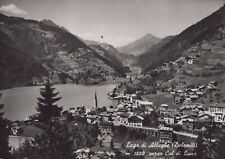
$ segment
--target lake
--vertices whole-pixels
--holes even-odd
[[[86,106],[89,110],[90,109],[94,106],[94,100],[95,92],[96,90],[98,101],[98,105],[99,107],[106,106],[110,106],[113,102],[109,99],[108,98],[107,93],[113,89],[116,85],[114,84],[98,85],[92,86],[88,86],[72,84],[67,84],[63,85],[56,85],[54,86],[59,93],[59,96],[63,97],[62,98],[57,104],[63,106],[64,110],[68,109],[72,107],[82,106]],[[11,120],[23,120],[30,115],[36,113],[36,109],[35,108],[37,105],[37,97],[40,97],[40,88],[45,86],[34,86],[30,87],[22,87],[10,89],[3,90],[1,91],[2,95],[1,101],[0,103],[4,103],[4,108],[3,110],[5,114],[4,116]]]

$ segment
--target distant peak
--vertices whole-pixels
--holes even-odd
[[[160,38],[150,33],[146,34],[144,37],[152,38],[159,39],[160,39]]]
[[[45,25],[51,26],[58,27],[60,27],[58,25],[51,20],[49,19],[44,19],[39,22],[46,24]]]

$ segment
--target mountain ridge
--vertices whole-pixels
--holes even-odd
[[[152,34],[149,33],[140,38],[124,46],[118,47],[118,51],[122,53],[129,54],[136,56],[140,55],[149,49],[153,46],[160,42],[161,39],[152,35]]]
[[[123,67],[122,65],[117,67],[113,64],[114,60],[109,60],[95,51],[89,47],[82,41],[76,36],[67,31],[63,27],[59,26],[53,22],[48,20],[44,20],[40,21],[32,20],[16,17],[10,17],[0,14],[0,31],[6,35],[4,37],[9,39],[13,42],[8,44],[16,48],[18,55],[20,55],[19,52],[22,52],[33,59],[35,63],[39,63],[45,70],[53,81],[53,82],[58,83],[64,83],[69,82],[85,84],[91,84],[100,83],[112,79],[116,77],[120,77],[124,76]],[[39,81],[43,81],[42,77],[36,76],[32,76]],[[28,78],[23,83],[32,83],[32,79]],[[10,65],[14,65],[7,60],[5,63],[9,62]],[[12,83],[13,87],[15,85]]]
[[[143,69],[143,72],[147,72],[161,65],[165,62],[173,61],[182,56],[184,51],[189,48],[193,45],[204,40],[208,38],[217,32],[219,27],[224,25],[225,23],[225,5],[218,10],[209,16],[203,19],[189,27],[176,36],[167,43],[166,43],[157,49],[153,51],[150,49],[144,53],[145,54],[139,56],[138,63]]]

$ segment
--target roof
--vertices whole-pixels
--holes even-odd
[[[203,95],[204,93],[205,92],[197,91],[196,94],[199,95]]]
[[[120,113],[120,117],[125,118],[127,118],[131,115],[129,113],[125,112],[121,114]]]
[[[200,89],[207,87],[205,85],[201,85],[197,87],[201,88]]]
[[[212,81],[208,83],[211,84],[215,85],[217,82],[216,81]]]
[[[214,103],[210,105],[207,107],[212,107],[225,108],[225,104],[218,103]]]
[[[159,128],[159,130],[172,131],[173,129],[174,128],[166,127],[163,126]]]
[[[143,120],[143,118],[139,116],[132,116],[128,118],[128,122],[142,122]]]
[[[208,113],[203,113],[205,114],[200,114],[199,113],[198,118],[204,117],[202,116],[207,116],[211,118],[212,116],[213,118],[213,115]]]
[[[97,112],[94,110],[91,111],[86,114],[91,115],[97,115]]]
[[[180,90],[178,90],[175,92],[181,93],[185,92],[184,91],[179,89]]]
[[[139,104],[144,105],[153,105],[153,102],[145,101],[141,101],[140,99]]]
[[[174,118],[174,114],[164,114],[164,118]]]
[[[209,89],[217,89],[217,87],[212,84],[210,84],[206,87]]]
[[[161,104],[161,107],[168,107],[168,104]]]
[[[190,96],[188,97],[193,99],[194,98],[198,98],[198,95],[188,95]]]
[[[195,120],[191,118],[183,118],[185,119],[181,119],[181,121],[185,122],[190,121],[188,122],[193,122]]]

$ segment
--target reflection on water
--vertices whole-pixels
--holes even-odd
[[[67,85],[57,85],[55,86],[56,90],[61,94],[58,95],[62,97],[61,101],[58,102],[58,104],[63,106],[65,110],[71,107],[83,106],[87,106],[87,108],[90,108],[94,106],[94,95],[95,91],[96,91],[98,99],[98,106],[100,107],[104,106],[108,106],[112,104],[112,101],[108,99],[107,93],[112,90],[115,86],[115,84],[100,85],[94,86],[88,86],[69,84],[65,84]],[[22,120],[36,112],[35,108],[37,105],[37,99],[40,95],[40,88],[44,86],[35,86],[33,87],[23,87],[4,90],[2,92],[3,96],[2,97],[2,101],[5,105],[5,107],[3,111],[5,112],[5,117],[6,117],[11,120]]]

